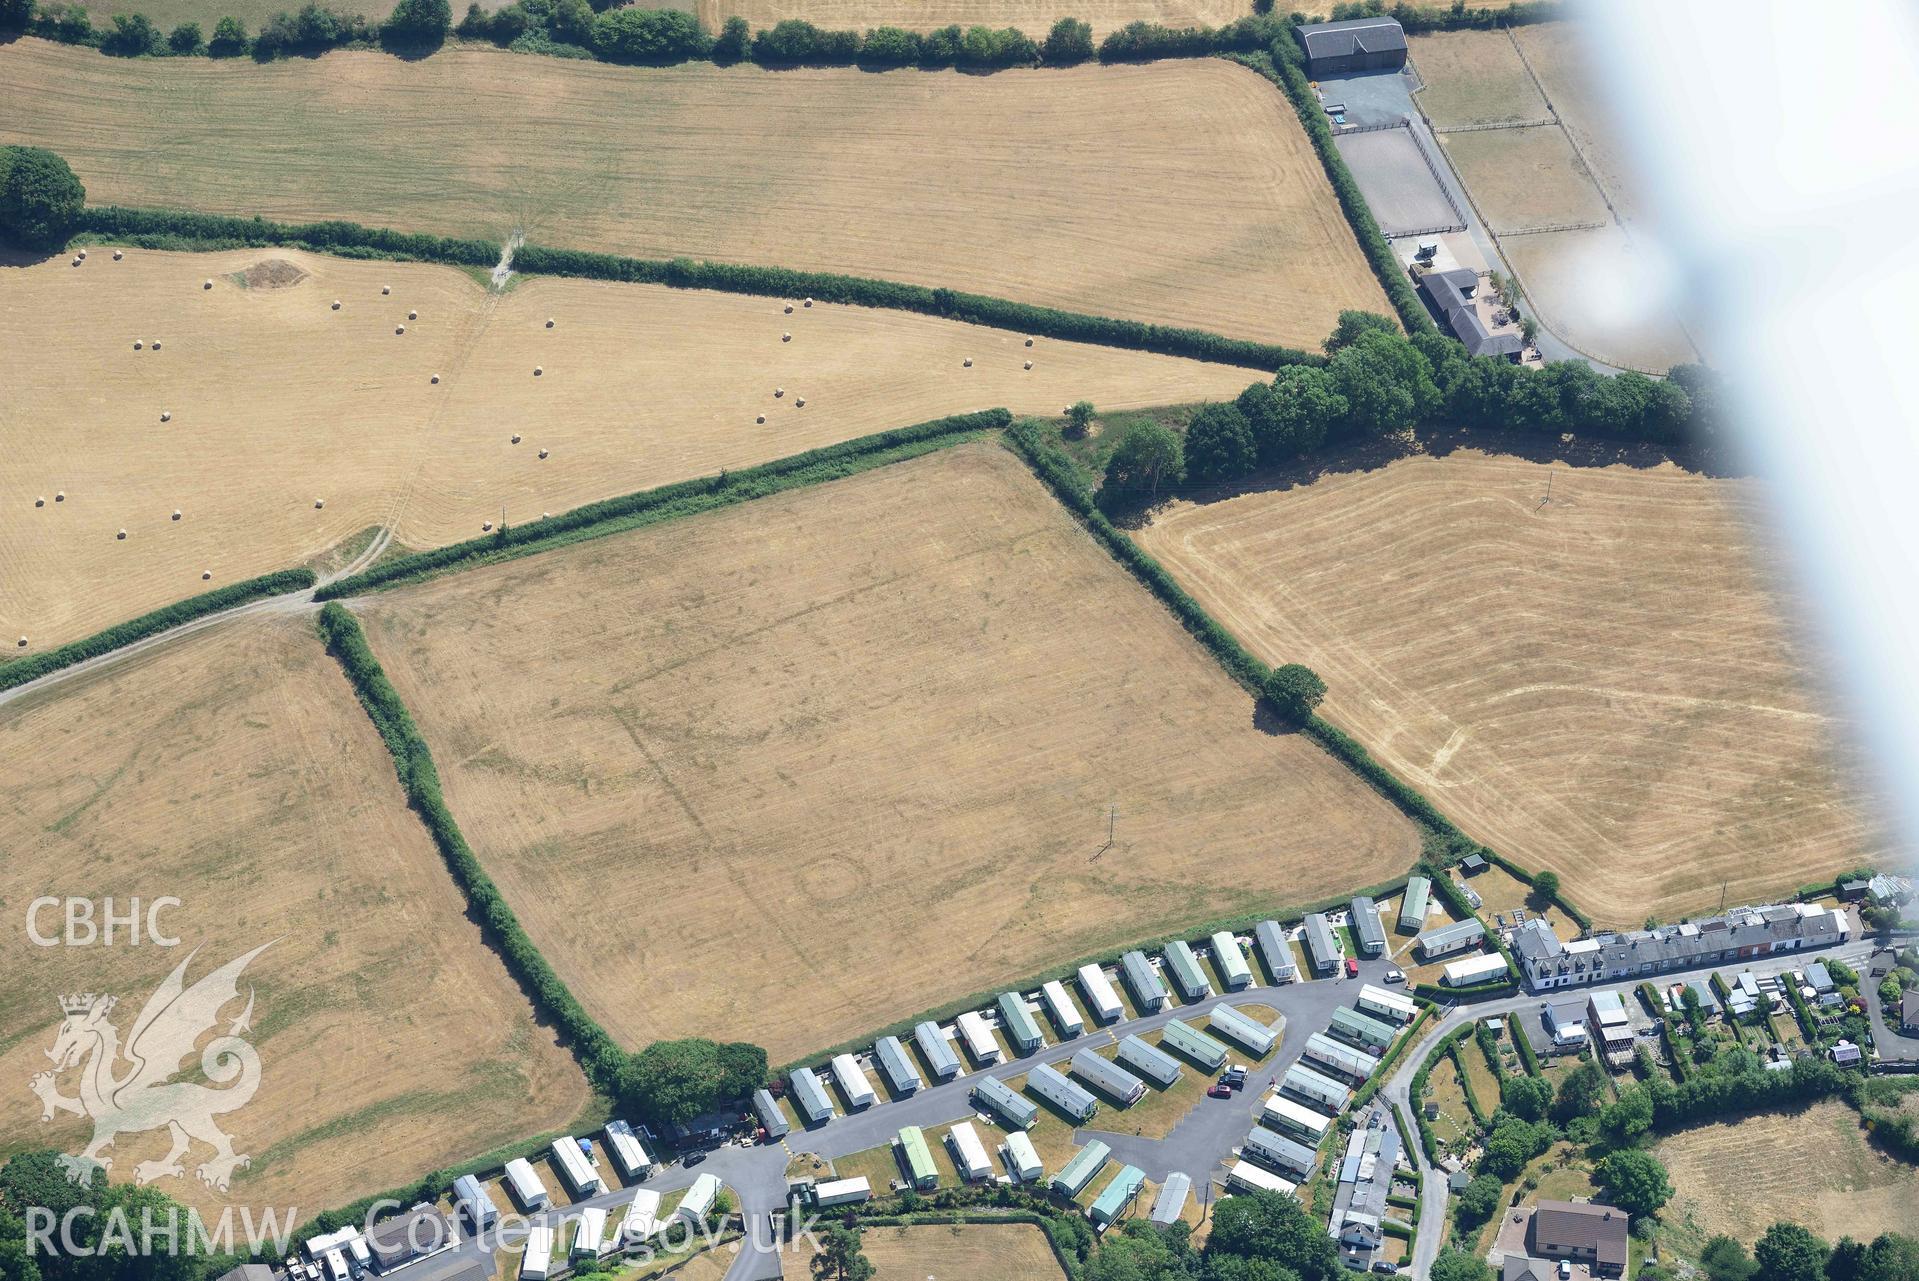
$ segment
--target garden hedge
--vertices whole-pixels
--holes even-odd
[[[1526,1072],[1529,1076],[1538,1077],[1542,1074],[1537,1056],[1525,1034],[1517,1012],[1508,1013],[1509,1034],[1513,1042]]]
[[[300,568],[268,574],[182,600],[48,651],[0,664],[0,691],[13,688],[50,673],[99,656],[195,620],[265,598],[313,588],[317,579],[310,569]]]

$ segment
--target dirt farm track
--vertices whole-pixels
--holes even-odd
[[[1723,879],[1730,903],[1753,901],[1872,859],[1886,848],[1833,745],[1844,734],[1803,681],[1809,664],[1787,631],[1801,606],[1781,589],[1747,523],[1760,496],[1752,482],[1710,479],[1671,467],[1553,467],[1551,504],[1545,465],[1462,448],[1443,458],[1416,454],[1380,468],[1204,504],[1175,503],[1140,538],[1220,620],[1267,660],[1311,664],[1330,685],[1324,710],[1471,833],[1526,865],[1558,870],[1572,896],[1601,922],[1637,926],[1648,912],[1666,920],[1717,904]]]
[[[1256,725],[1253,704],[1002,446],[980,441],[826,485],[402,589],[358,602],[372,645],[435,753],[449,806],[533,939],[588,1010],[626,1044],[750,1029],[778,1063],[922,1010],[1188,921],[1309,901],[1403,871],[1417,853],[1417,833],[1397,811],[1308,741]],[[1102,852],[1109,804],[1120,810],[1116,845]]]
[[[24,38],[0,50],[0,143],[31,141],[66,155],[95,201],[298,219],[322,217],[499,240],[517,226],[534,242],[658,257],[689,256],[875,276],[1302,346],[1318,346],[1346,307],[1388,310],[1285,96],[1254,73],[1217,59],[990,75],[833,69],[767,72],[751,66],[639,69],[460,47],[417,62],[357,51],[271,63],[120,59]]]
[[[408,547],[439,545],[480,534],[483,520],[522,522],[599,498],[738,467],[946,413],[996,406],[1047,414],[1087,393],[1119,408],[1234,395],[1251,377],[1245,369],[1039,339],[900,313],[815,304],[786,314],[776,299],[555,279],[529,280],[498,296],[452,268],[360,262],[270,249],[201,255],[129,251],[122,262],[97,247],[79,269],[62,260],[0,271],[0,348],[39,353],[13,365],[0,404],[0,430],[11,443],[0,461],[0,629],[8,656],[35,652],[203,590],[299,563],[378,524]],[[290,285],[242,284],[247,268],[278,262]]]
[[[402,797],[388,754],[304,615],[234,621],[0,708],[0,750],[9,764],[0,817],[0,896],[14,922],[0,934],[0,1073],[15,1085],[0,1096],[0,1157],[27,1146],[78,1152],[91,1130],[76,1117],[45,1125],[26,1083],[43,1069],[62,1015],[56,994],[92,990],[120,998],[111,1020],[125,1036],[148,996],[195,947],[189,982],[262,944],[271,944],[244,972],[240,991],[255,990],[252,1040],[261,1061],[258,1095],[222,1122],[251,1164],[230,1187],[233,1203],[298,1207],[303,1217],[574,1120],[588,1104],[588,1089],[570,1055],[535,1023],[532,1010],[472,922],[439,854]],[[22,928],[27,903],[42,895],[151,900],[168,894],[182,901],[161,919],[182,946],[37,947]],[[124,1135],[110,1151],[116,1180],[167,1150],[165,1131]],[[200,1183],[189,1169],[154,1186],[181,1200],[213,1211],[228,1201]],[[57,913],[41,924],[58,934]]]

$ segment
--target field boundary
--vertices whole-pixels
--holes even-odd
[[[0,662],[0,691],[10,690],[70,667],[113,652],[197,620],[264,599],[313,588],[318,580],[312,570],[303,567],[270,573],[182,600],[108,627],[93,634],[39,654]]]
[[[960,443],[962,439],[1006,426],[1012,415],[1003,408],[956,415],[869,435],[745,469],[679,482],[592,503],[528,525],[503,527],[489,535],[400,557],[325,585],[314,594],[317,601],[331,601],[530,555],[841,478]]]

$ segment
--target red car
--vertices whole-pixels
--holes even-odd
[[[1351,957],[1345,958],[1345,973],[1347,978],[1356,978],[1359,973],[1359,968],[1357,960]]]
[[[1207,1096],[1211,1098],[1231,1098],[1233,1091],[1229,1086],[1222,1082],[1210,1086],[1207,1091]]]

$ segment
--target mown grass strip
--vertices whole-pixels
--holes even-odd
[[[94,634],[39,654],[0,663],[0,691],[15,688],[51,673],[100,656],[203,617],[229,610],[254,601],[310,588],[318,581],[311,569],[301,568],[272,573],[197,595],[112,626]]]
[[[526,525],[506,527],[479,538],[397,558],[326,585],[315,595],[318,600],[336,600],[452,572],[496,563],[841,478],[941,449],[1006,425],[1011,415],[1003,408],[947,417],[870,435],[742,470],[681,482],[593,503]]]

